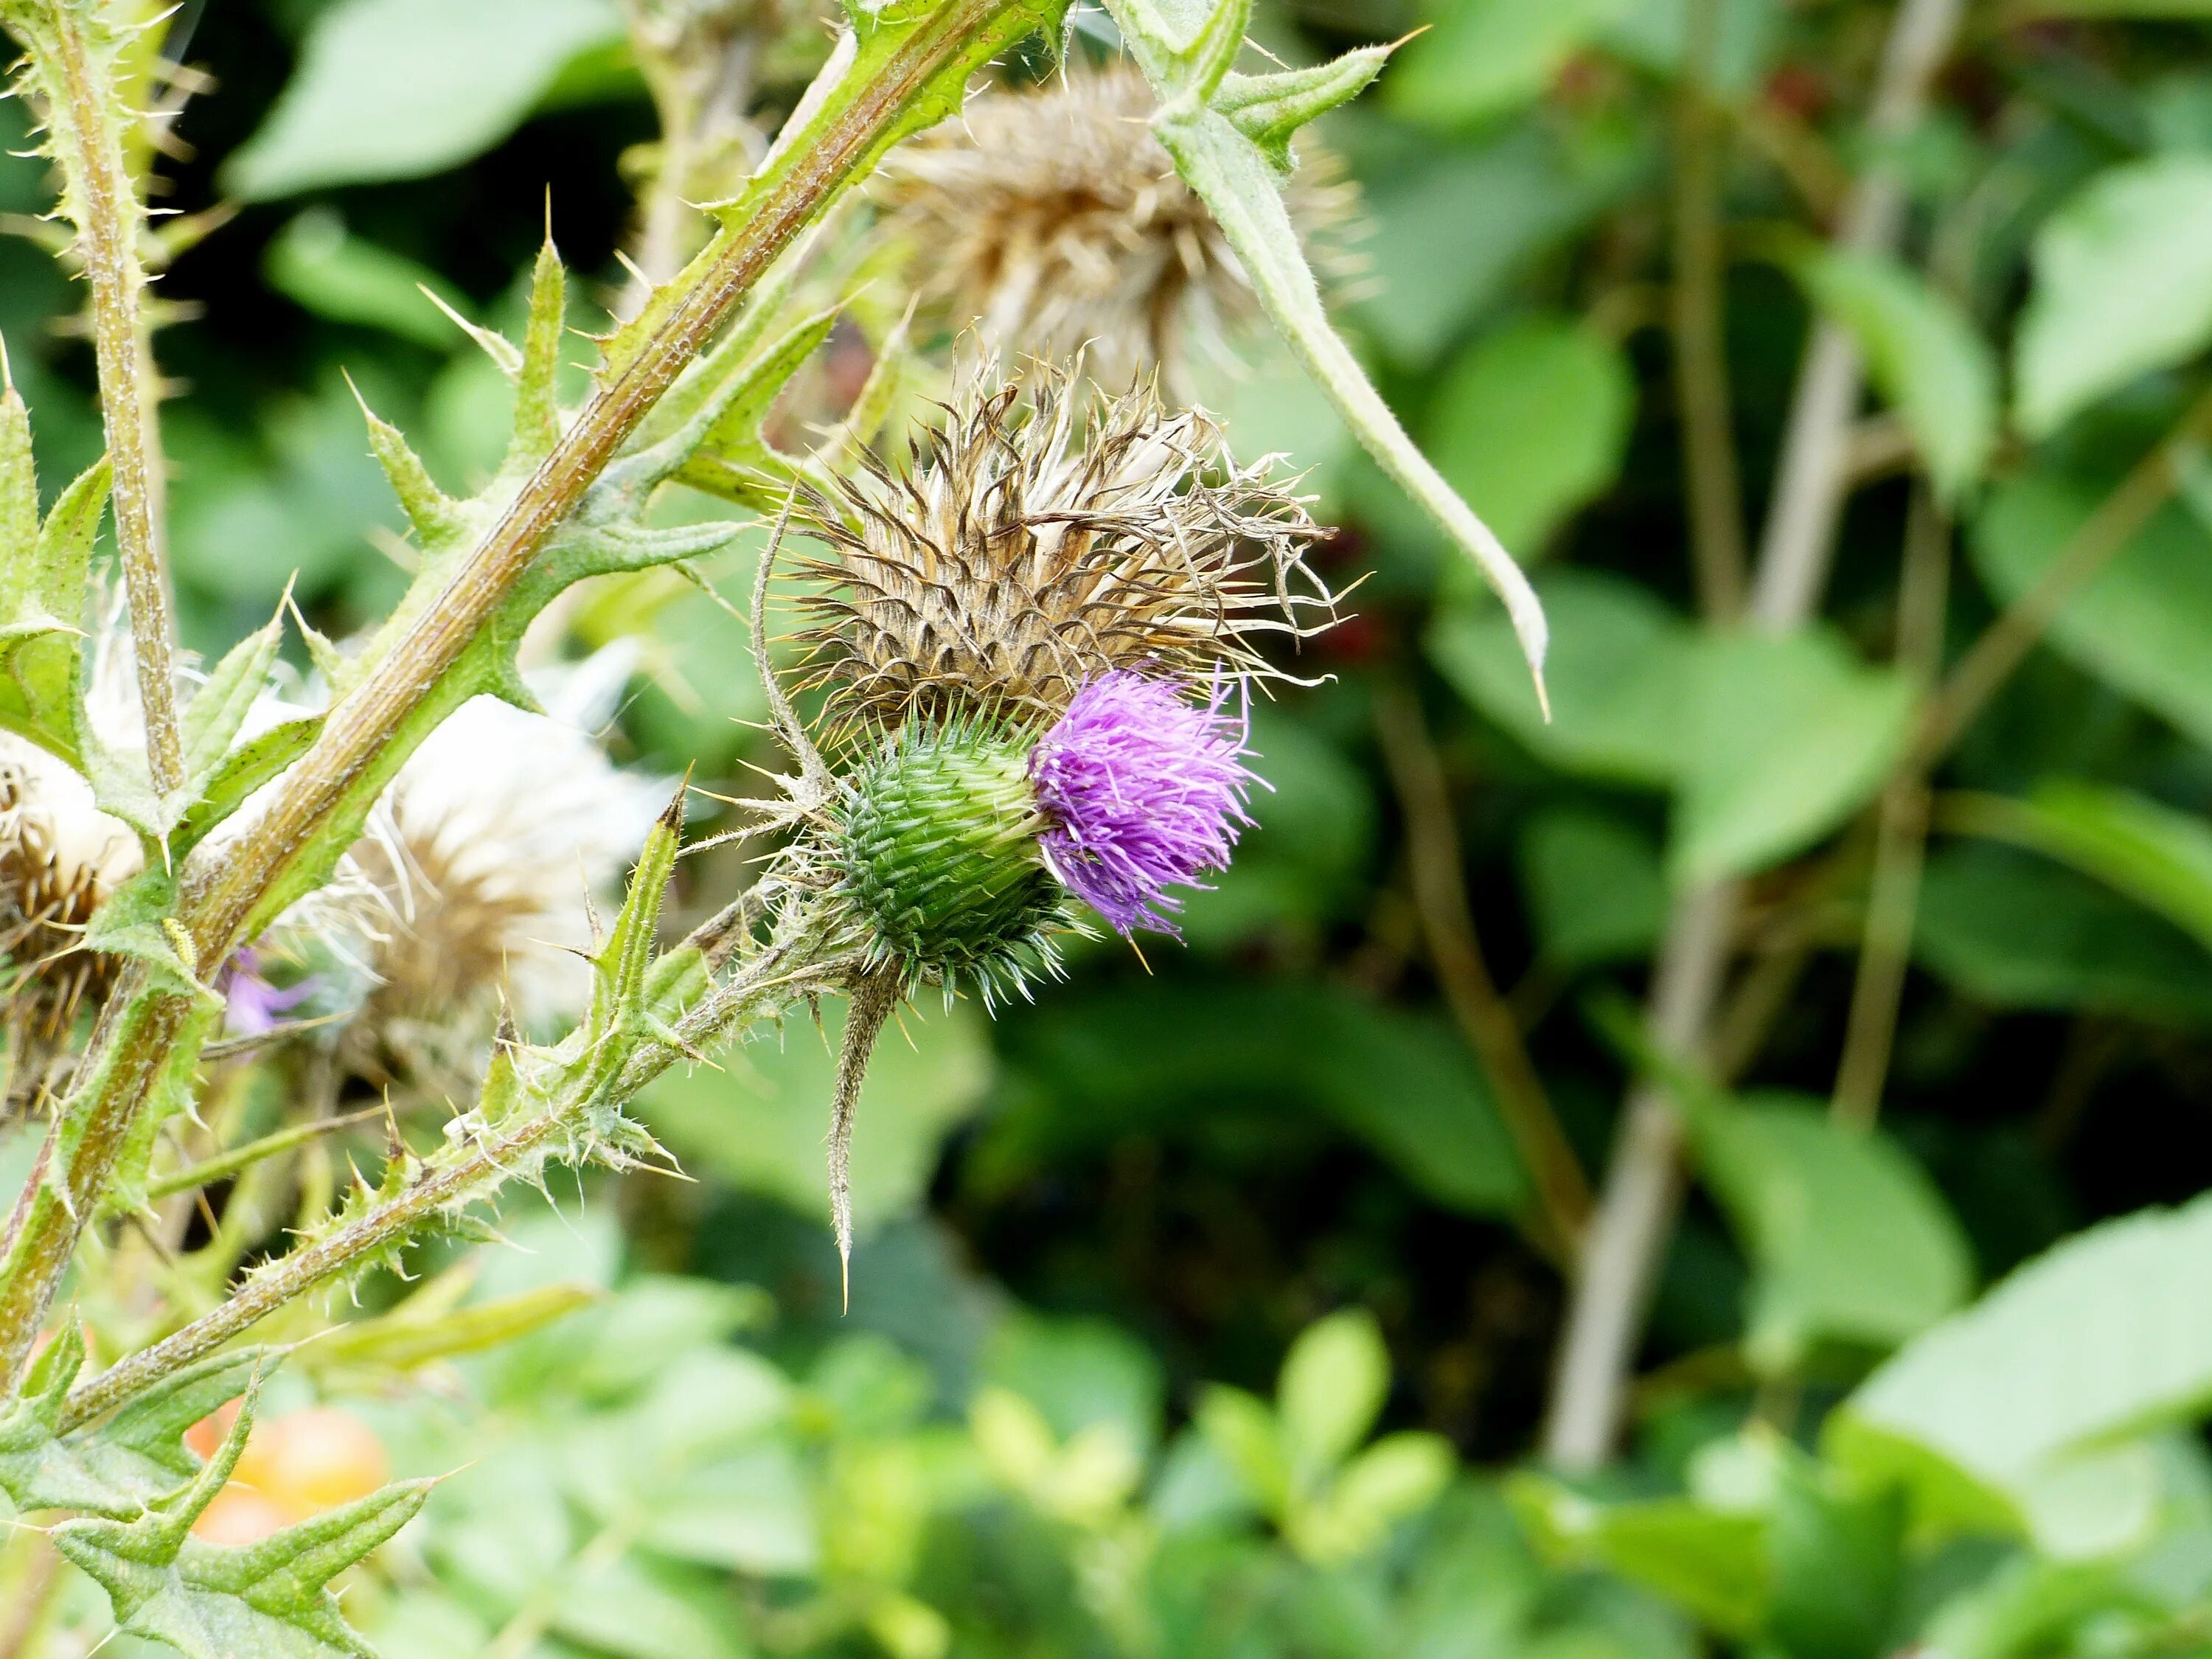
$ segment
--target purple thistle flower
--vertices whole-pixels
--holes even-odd
[[[259,954],[252,946],[243,946],[234,952],[217,984],[226,1000],[226,1028],[236,1036],[261,1036],[277,1028],[282,1016],[313,995],[319,982],[312,975],[289,988],[277,988],[259,975]]]
[[[1242,826],[1252,822],[1244,809],[1249,787],[1259,780],[1242,762],[1248,754],[1246,724],[1223,711],[1227,688],[1218,686],[1205,707],[1194,706],[1174,682],[1116,669],[1085,684],[1030,755],[1029,771],[1035,794],[1049,823],[1040,837],[1046,861],[1058,879],[1125,936],[1139,927],[1174,934],[1178,931],[1167,916],[1182,907],[1169,888],[1197,884],[1201,873],[1225,869]]]

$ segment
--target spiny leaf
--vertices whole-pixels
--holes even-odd
[[[170,836],[171,857],[178,860],[308,749],[322,727],[321,714],[281,722],[228,753],[200,788],[198,800],[188,810]]]
[[[153,1501],[135,1519],[90,1518],[68,1521],[51,1533],[56,1548],[106,1590],[121,1632],[168,1644],[191,1659],[376,1659],[373,1650],[346,1626],[328,1583],[386,1541],[421,1509],[433,1483],[403,1482],[240,1549],[210,1545],[191,1537],[191,1528],[231,1476],[252,1427],[254,1402],[251,1390],[218,1455],[185,1487]]]
[[[1358,96],[1379,73],[1395,46],[1384,44],[1352,51],[1329,62],[1309,68],[1261,76],[1228,75],[1212,100],[1212,106],[1266,155],[1279,173],[1288,175],[1295,166],[1290,142],[1298,131],[1318,117]]]
[[[419,540],[427,546],[441,547],[467,533],[468,522],[460,504],[441,491],[422,462],[397,428],[378,417],[364,401],[362,405],[368,427],[372,450]]]
[[[760,506],[770,495],[780,502],[799,465],[781,454],[765,438],[763,426],[776,398],[795,372],[828,337],[839,313],[834,307],[804,319],[750,362],[742,365],[702,408],[684,434],[692,453],[674,476],[686,484],[748,505]]]
[[[181,1442],[185,1430],[239,1394],[266,1352],[252,1350],[222,1355],[179,1372],[129,1403],[104,1425],[65,1429],[68,1395],[86,1358],[83,1338],[74,1320],[62,1326],[31,1370],[21,1395],[0,1417],[0,1487],[19,1510],[60,1508],[115,1517],[128,1517],[194,1474],[198,1462]]]
[[[564,270],[550,239],[542,246],[535,265],[517,392],[513,442],[505,464],[509,471],[533,467],[556,445],[562,430],[556,387],[562,341],[566,329],[566,285]]]
[[[198,998],[217,1006],[220,1000],[195,978],[196,965],[180,948],[177,936],[162,924],[169,921],[177,891],[174,873],[156,862],[114,890],[94,915],[82,938],[82,948],[133,957],[153,969],[162,988],[173,994]]]
[[[1109,0],[1109,9],[1160,101],[1152,128],[1186,184],[1206,202],[1251,280],[1265,311],[1313,380],[1376,460],[1468,553],[1505,605],[1542,701],[1547,627],[1540,602],[1511,556],[1418,449],[1343,340],[1335,333],[1282,199],[1275,149],[1287,143],[1288,104],[1257,118],[1232,88],[1226,113],[1218,102],[1227,73],[1219,43],[1232,24],[1240,25],[1249,0],[1227,0],[1200,12],[1191,0]],[[1316,82],[1304,88],[1303,105],[1320,113]],[[1358,82],[1365,66],[1356,65],[1343,75],[1347,86]]]
[[[593,1042],[621,1029],[637,1030],[645,1014],[647,993],[660,909],[678,857],[689,777],[648,832],[613,929],[594,957],[595,984],[587,1030]]]
[[[149,1179],[154,1149],[173,1119],[191,1110],[196,1091],[196,1059],[205,1033],[221,1012],[222,1000],[207,992],[185,1018],[196,1030],[189,1042],[180,1042],[171,1049],[146,1090],[143,1102],[122,1139],[99,1198],[100,1212],[106,1216],[143,1214],[150,1209]]]
[[[183,716],[183,732],[187,776],[197,784],[210,777],[225,758],[255,702],[265,687],[283,641],[282,612],[276,617],[240,641],[224,655],[191,699]]]

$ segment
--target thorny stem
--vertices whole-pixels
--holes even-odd
[[[173,631],[158,507],[162,493],[157,419],[159,385],[145,310],[147,277],[137,250],[145,214],[123,149],[118,95],[95,56],[82,9],[49,0],[23,32],[46,93],[54,153],[70,187],[64,200],[77,230],[77,251],[88,283],[99,394],[113,476],[112,505],[129,612],[151,780],[157,793],[167,797],[186,785],[176,707]]]
[[[1875,855],[1844,1044],[1831,1103],[1837,1120],[1868,1128],[1876,1121],[1891,1056],[1918,902],[1928,819],[1928,790],[1922,773],[1907,767],[1886,786],[1878,808]],[[1925,483],[1916,489],[1907,514],[1900,591],[1896,654],[1899,665],[1924,686],[1940,672],[1951,526]]]
[[[1481,1065],[1533,1188],[1540,1244],[1571,1274],[1589,1211],[1590,1193],[1580,1164],[1559,1125],[1512,1010],[1498,990],[1484,957],[1460,860],[1460,841],[1446,777],[1416,699],[1403,684],[1386,684],[1377,687],[1375,724],[1406,822],[1408,866],[1420,928],[1446,1002]]]
[[[1655,1274],[1680,1202],[1682,1126],[1662,1085],[1648,1079],[1631,1085],[1563,1333],[1544,1440],[1546,1456],[1566,1471],[1592,1470],[1610,1455]],[[1861,362],[1847,333],[1832,324],[1820,324],[1807,352],[1784,434],[1778,483],[1747,607],[1753,627],[1784,634],[1802,625],[1817,607],[1842,499],[1843,467],[1862,384]],[[1662,1054],[1698,1059],[1730,952],[1742,891],[1731,881],[1684,895],[1671,915],[1647,1013],[1650,1039]],[[1887,40],[1867,125],[1877,143],[1908,134],[1923,115],[1933,80],[1956,40],[1964,0],[1901,0]],[[1901,235],[1905,201],[1901,180],[1879,161],[1855,183],[1837,236],[1838,245],[1856,252],[1888,251]]]
[[[1697,592],[1704,616],[1720,623],[1734,619],[1742,608],[1746,580],[1741,483],[1733,434],[1723,330],[1724,255],[1721,234],[1722,125],[1707,80],[1716,30],[1717,0],[1691,0],[1685,25],[1688,34],[1676,103],[1673,219],[1674,274],[1670,293],[1670,312]]]
[[[250,1166],[281,1154],[343,1127],[385,1115],[386,1109],[381,1104],[339,1116],[323,1116],[284,1128],[150,1181],[146,1190],[149,1202],[187,1192],[231,1178]]]
[[[320,1240],[275,1260],[209,1314],[125,1359],[70,1395],[67,1419],[74,1425],[99,1417],[167,1375],[215,1351],[265,1316],[370,1256],[397,1244],[496,1186],[516,1165],[572,1135],[596,1108],[620,1105],[678,1060],[780,1010],[810,988],[819,990],[833,967],[800,960],[815,945],[803,928],[794,939],[766,949],[674,1023],[671,1040],[647,1039],[610,1073],[580,1061],[559,1098],[528,1120],[477,1144],[467,1157],[435,1170],[390,1202],[380,1205]]]
[[[198,979],[208,983],[257,921],[264,901],[300,860],[422,732],[410,726],[524,573],[538,549],[773,260],[874,154],[922,91],[1016,0],[948,0],[878,63],[872,76],[838,103],[832,95],[852,60],[840,52],[815,88],[825,96],[809,143],[776,150],[763,165],[746,215],[679,280],[682,289],[626,367],[599,386],[549,456],[459,567],[438,599],[328,715],[314,746],[271,787],[268,806],[217,857],[195,856],[184,869],[176,921],[198,950]],[[0,1246],[0,1393],[13,1392],[58,1283],[141,1109],[189,1036],[185,1060],[198,1051],[190,1000],[157,988],[134,962],[112,994],[72,1098],[63,1105],[44,1158],[64,1148],[66,1163],[25,1187]]]

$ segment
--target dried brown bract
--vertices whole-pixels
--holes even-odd
[[[831,499],[816,494],[801,501],[809,532],[830,551],[799,567],[814,583],[802,600],[811,651],[809,687],[827,689],[836,721],[891,724],[948,706],[995,705],[1014,714],[1056,717],[1084,684],[1112,669],[1141,667],[1203,679],[1218,670],[1276,675],[1257,647],[1269,634],[1298,640],[1334,620],[1334,598],[1303,557],[1318,527],[1267,459],[1242,467],[1231,458],[1221,429],[1201,412],[1168,413],[1149,385],[1115,397],[1080,393],[1073,374],[1039,366],[1023,381],[998,386],[977,374],[897,473],[873,459]]]

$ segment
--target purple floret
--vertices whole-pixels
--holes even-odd
[[[1197,884],[1200,874],[1225,868],[1242,827],[1251,821],[1243,808],[1255,775],[1242,763],[1249,752],[1245,723],[1224,712],[1225,687],[1201,708],[1188,700],[1176,684],[1127,671],[1113,671],[1085,686],[1030,756],[1030,779],[1049,825],[1041,837],[1046,860],[1058,879],[1125,936],[1139,927],[1176,933],[1170,915],[1182,907],[1170,888]]]
[[[250,1036],[264,1036],[276,1028],[283,1015],[313,994],[318,987],[313,975],[291,987],[278,988],[259,975],[259,953],[251,946],[242,946],[235,952],[216,983],[226,1001],[226,1028],[234,1034]]]

